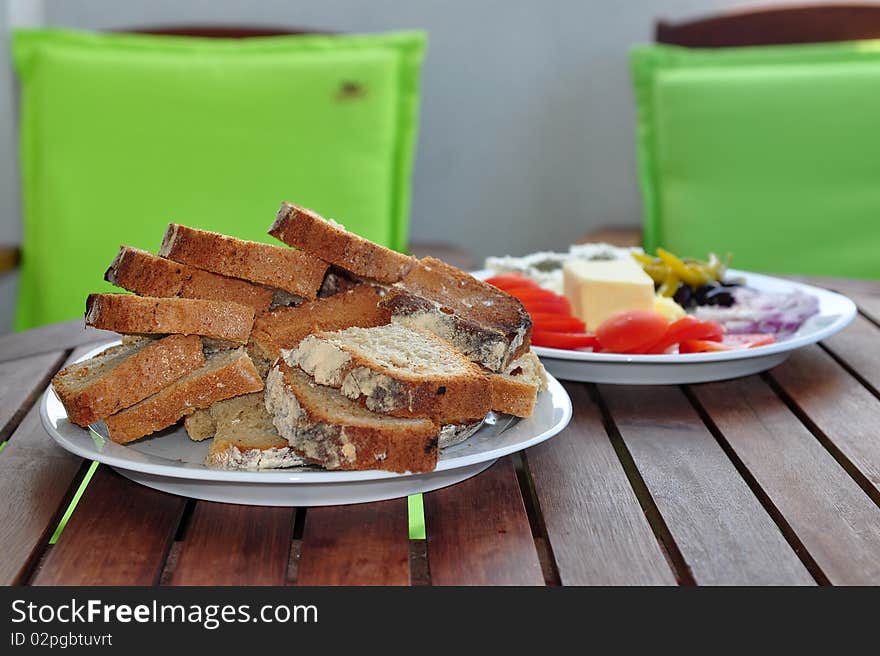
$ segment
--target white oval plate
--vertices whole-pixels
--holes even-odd
[[[81,428],[69,422],[63,406],[50,386],[41,398],[40,413],[43,426],[61,447],[77,455],[112,467],[132,480],[162,491],[205,500],[254,505],[281,506],[315,506],[359,503],[400,497],[432,490],[462,481],[486,469],[498,458],[545,441],[562,431],[571,420],[572,406],[567,393],[557,380],[548,375],[549,390],[539,394],[533,416],[519,420],[502,414],[494,424],[486,424],[465,442],[442,450],[435,471],[417,474],[380,471],[327,471],[314,468],[296,468],[260,471],[231,471],[207,468],[204,463],[210,441],[195,442],[189,439],[182,425],[128,445],[115,444],[94,430]],[[79,359],[85,360],[117,342],[112,342],[95,349]]]
[[[629,355],[558,349],[534,346],[533,350],[540,358],[548,372],[563,380],[612,384],[638,384],[642,385],[685,384],[729,379],[749,375],[770,369],[784,361],[794,350],[827,338],[845,328],[856,317],[857,309],[852,300],[840,294],[805,284],[765,275],[730,269],[728,273],[730,278],[742,278],[747,286],[766,292],[787,292],[799,290],[819,298],[819,313],[807,320],[795,334],[774,344],[748,349],[707,353],[654,355]],[[486,270],[473,273],[480,279],[492,274]]]

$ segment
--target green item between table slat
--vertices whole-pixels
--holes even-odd
[[[423,494],[416,494],[408,497],[409,540],[422,540],[426,539],[426,532],[423,501]]]
[[[709,49],[691,49],[664,45],[638,46],[630,52],[637,107],[638,176],[643,198],[645,248],[652,253],[659,245],[683,256],[704,258],[708,252],[732,253],[734,267],[759,271],[880,279],[880,129],[880,40],[823,44]]]
[[[283,200],[295,202],[336,220],[363,237],[401,251],[407,247],[411,176],[417,134],[421,67],[427,37],[421,32],[350,35],[305,35],[235,39],[92,33],[58,29],[16,29],[13,42],[14,63],[21,84],[20,145],[24,214],[21,275],[15,326],[19,330],[83,315],[86,293],[114,290],[102,277],[121,243],[155,252],[169,221],[275,244],[266,232]]]
[[[71,501],[61,518],[49,541],[49,545],[54,545],[61,535],[70,517],[74,511],[81,497],[88,485],[93,475],[99,464],[97,461],[92,461],[90,466],[85,475]]]

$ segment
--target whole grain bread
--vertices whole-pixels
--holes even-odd
[[[398,472],[424,472],[434,470],[437,462],[439,426],[427,419],[398,418],[371,412],[332,388],[317,384],[302,370],[281,360],[269,371],[266,384],[266,405],[277,431],[301,455],[309,461],[329,469],[355,470],[380,469]]]
[[[353,327],[336,331],[323,331],[305,337],[294,350],[284,352],[286,363],[298,366],[314,378],[315,382],[337,388],[348,398],[362,402],[367,409],[400,417],[425,417],[442,424],[463,424],[482,420],[490,409],[490,380],[479,367],[435,335],[396,324],[387,324],[369,328]]]
[[[103,419],[148,397],[204,364],[201,340],[196,336],[170,335],[158,340],[141,340],[108,348],[93,358],[66,366],[53,377],[52,386],[65,408],[70,421],[84,427]]]
[[[279,308],[265,313],[257,317],[247,350],[263,374],[268,373],[268,368],[279,356],[281,350],[294,348],[306,335],[323,330],[336,330],[353,326],[368,327],[386,324],[390,322],[390,313],[378,305],[382,291],[371,285],[361,285],[328,297],[305,303],[297,307]]]
[[[154,255],[148,252],[127,246],[122,246],[105,274],[105,280],[114,285],[143,296],[158,297],[177,297],[229,301],[252,307],[257,312],[268,310],[273,301],[273,289],[239,279],[213,273]]]
[[[222,275],[239,278],[282,290],[290,294],[309,299],[315,298],[328,268],[328,263],[311,254],[300,250],[243,240],[221,234],[192,228],[177,224],[169,224],[163,239],[159,253],[163,257]]]
[[[545,369],[536,354],[531,350],[510,364],[506,372],[491,375],[491,406],[494,411],[512,415],[522,418],[528,417],[533,414],[539,391],[547,390],[547,381]]]
[[[208,358],[203,366],[179,379],[155,394],[130,407],[108,417],[104,420],[111,440],[118,443],[127,443],[173,425],[182,418],[200,408],[206,408],[221,400],[262,390],[263,383],[244,349],[221,351]]]
[[[290,447],[286,439],[279,436],[265,407],[264,396],[262,391],[232,398],[216,403],[206,410],[200,410],[186,418],[186,428],[190,432],[190,420],[198,414],[208,414],[212,425],[211,433],[214,438],[210,445],[205,464],[212,468],[251,470],[285,468],[304,465],[305,461]]]
[[[274,222],[268,231],[270,235],[289,245],[317,255],[321,259],[360,276],[384,283],[392,283],[401,279],[415,263],[415,259],[372,242],[348,231],[338,223],[325,219],[312,210],[286,202],[281,205]]]
[[[127,334],[171,334],[198,335],[243,344],[247,342],[253,325],[255,314],[253,308],[232,302],[200,299],[143,297],[130,294],[90,294],[87,300],[85,317],[86,325]]]
[[[430,331],[450,342],[471,359],[494,372],[500,372],[512,361],[529,350],[532,326],[530,317],[519,300],[457,268],[431,257],[420,259],[401,281],[391,288],[380,303],[391,312],[393,321]]]

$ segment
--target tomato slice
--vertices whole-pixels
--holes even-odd
[[[569,332],[560,332],[533,330],[531,341],[533,345],[553,348],[570,349],[591,348],[595,349],[599,347],[599,342],[596,336],[587,333]]]
[[[571,316],[571,311],[570,306],[566,300],[562,298],[557,299],[537,300],[521,301],[523,305],[530,315],[539,314],[551,314],[567,316]]]
[[[522,287],[540,289],[540,285],[532,279],[522,275],[513,273],[507,274],[500,274],[486,279],[485,282],[505,291],[512,288]]]
[[[721,341],[725,331],[721,325],[713,321],[702,321],[691,315],[688,315],[669,324],[665,334],[657,343],[646,349],[646,353],[657,354],[664,353],[674,345],[686,340],[698,340]]]
[[[679,354],[737,350],[756,347],[773,343],[776,341],[774,335],[758,333],[759,334],[752,334],[725,335],[721,341],[696,340],[688,340],[682,341],[679,345]]]
[[[530,314],[535,330],[558,332],[585,332],[585,323],[575,317],[563,314],[541,313]]]
[[[663,316],[651,310],[634,310],[620,313],[605,320],[596,331],[596,336],[604,351],[620,353],[642,353],[660,340],[666,333],[669,323]]]

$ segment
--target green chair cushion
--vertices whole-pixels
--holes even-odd
[[[690,49],[661,45],[637,47],[630,53],[637,106],[638,175],[643,196],[645,247],[652,250],[660,245],[680,254],[701,257],[709,251],[733,253],[735,266],[760,271],[873,278],[880,277],[880,57],[880,41],[829,44],[715,49]]]
[[[425,44],[423,32],[370,35],[294,36],[242,39],[210,39],[123,34],[102,34],[55,30],[18,30],[14,37],[14,62],[21,81],[21,160],[24,219],[21,280],[16,320],[18,330],[82,315],[86,293],[111,289],[102,278],[120,243],[156,251],[168,221],[272,243],[266,232],[283,199],[308,206],[366,237],[400,251],[406,248],[411,174],[417,132],[420,70]]]

